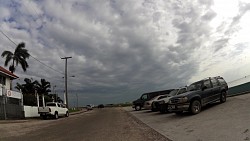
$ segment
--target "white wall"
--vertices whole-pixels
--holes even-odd
[[[38,107],[34,106],[24,106],[25,118],[30,117],[40,117],[40,115],[38,113]]]

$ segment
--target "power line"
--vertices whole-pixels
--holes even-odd
[[[40,63],[45,66],[51,69],[51,70],[55,70],[54,71],[63,75],[65,74],[47,65],[36,58],[34,57],[30,54],[31,58],[32,58]],[[9,41],[13,43],[13,44],[17,46],[17,44],[11,39],[0,29],[0,32],[7,38],[8,38]]]
[[[0,29],[0,32],[10,41],[17,46],[17,44],[12,40]]]

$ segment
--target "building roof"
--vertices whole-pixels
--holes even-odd
[[[0,66],[0,73],[8,76],[12,79],[15,79],[19,77],[17,76],[4,68]]]

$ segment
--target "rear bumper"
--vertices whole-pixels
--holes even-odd
[[[168,104],[168,108],[169,112],[173,112],[184,111],[188,111],[189,109],[189,107],[190,103],[184,103],[180,104]]]
[[[47,112],[41,112],[37,114],[40,114],[40,116],[55,116],[51,113]]]

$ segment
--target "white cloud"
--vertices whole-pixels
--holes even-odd
[[[78,92],[83,97],[88,97],[88,102],[98,102],[96,99],[104,98],[101,102],[122,102],[131,100],[144,92],[159,90],[178,87],[185,85],[202,78],[215,75],[225,75],[227,80],[231,80],[246,72],[243,72],[238,75],[231,76],[235,69],[240,69],[241,65],[231,65],[237,62],[247,51],[247,47],[249,43],[247,34],[249,22],[248,4],[240,4],[237,0],[222,6],[225,2],[217,0],[213,1],[208,0],[196,1],[191,0],[187,1],[180,1],[172,0],[167,2],[163,0],[157,1],[149,0],[127,1],[103,1],[99,0],[93,1],[56,1],[46,0],[44,1],[13,1],[1,3],[5,7],[0,9],[3,13],[0,18],[1,22],[0,25],[1,29],[15,41],[18,42],[24,41],[28,50],[30,51],[32,55],[51,67],[61,72],[64,72],[64,61],[59,57],[70,56],[74,57],[68,60],[68,68],[70,75],[75,75],[75,78],[70,78],[69,89],[72,93]],[[44,78],[56,85],[61,94],[64,88],[63,81],[60,74],[44,66],[31,58],[27,61],[31,66],[25,74],[18,67],[17,74],[22,78],[27,77],[40,78]],[[1,37],[0,51],[7,50],[6,46],[11,45],[4,37]],[[86,103],[86,98],[83,98],[82,104]],[[113,97],[115,101],[111,101],[110,97]],[[248,64],[247,60],[244,64]]]

